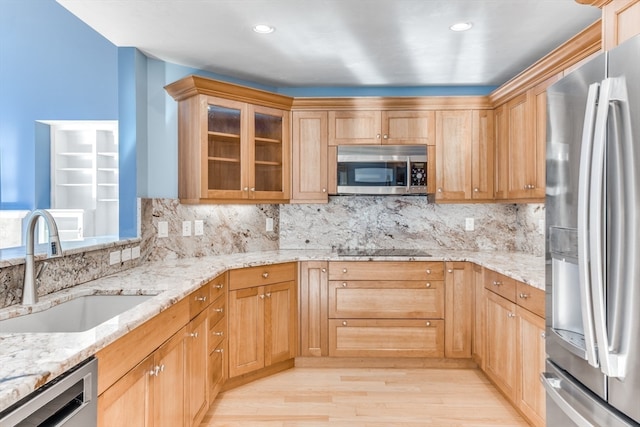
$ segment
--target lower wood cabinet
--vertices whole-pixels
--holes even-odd
[[[516,343],[517,325],[515,309],[515,304],[489,291],[486,306],[486,323],[487,327],[485,372],[503,392],[512,402],[515,398],[516,380]]]
[[[190,322],[187,329],[187,376],[187,395],[188,425],[192,426],[198,425],[208,409],[208,400],[207,396],[208,390],[207,372],[208,352],[207,339],[208,321],[207,323],[208,312],[205,310]]]
[[[299,345],[300,346],[299,355],[305,357],[317,357],[328,356],[328,261],[309,261],[299,263]]]
[[[250,373],[279,362],[291,359],[296,355],[297,317],[296,264],[281,264],[281,265],[234,270],[230,272],[229,315],[229,377],[231,378]],[[258,283],[277,281],[277,282],[261,286],[254,286]]]
[[[485,369],[485,339],[487,331],[486,326],[486,292],[484,285],[484,268],[474,263],[473,268],[474,303],[473,311],[474,315],[474,321],[472,345],[472,357],[479,367],[484,371]]]
[[[465,262],[445,262],[445,269],[445,351],[445,358],[471,358],[472,352],[473,314],[473,299],[472,264]]]
[[[517,376],[516,405],[536,427],[545,427],[545,392],[540,381],[540,375],[545,369],[545,323],[544,319],[518,306],[516,310],[517,320],[517,360],[516,364],[518,368]]]

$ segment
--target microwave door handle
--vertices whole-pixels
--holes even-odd
[[[591,193],[590,185],[592,160],[592,152],[598,93],[600,86],[598,82],[589,86],[586,104],[581,146],[578,191],[578,249],[581,303],[586,355],[587,361],[593,367],[599,367],[597,355],[593,314],[593,305],[591,295],[591,286],[589,266],[589,197]]]

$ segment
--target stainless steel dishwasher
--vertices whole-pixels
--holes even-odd
[[[91,358],[36,390],[31,394],[0,413],[0,427],[33,427],[37,426],[48,427],[92,427],[97,425],[97,359]]]

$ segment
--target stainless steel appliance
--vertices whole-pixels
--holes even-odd
[[[97,425],[97,360],[92,358],[75,367],[70,371],[46,384],[15,404],[0,413],[0,427],[29,427],[33,426],[52,427],[91,427]]]
[[[640,426],[640,219],[640,78],[640,37],[636,37],[593,59],[552,86],[548,89],[547,168],[546,222],[547,230],[547,329],[546,333],[547,371],[541,378],[547,392],[547,426]]]
[[[337,157],[337,194],[365,194],[369,195],[390,194],[410,195],[414,194],[427,194],[427,147],[423,145],[391,146],[379,145],[381,146],[339,146]]]

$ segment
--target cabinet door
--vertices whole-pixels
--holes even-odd
[[[532,140],[532,125],[529,112],[529,104],[527,101],[527,94],[525,93],[508,102],[506,106],[506,112],[508,123],[508,137],[507,167],[508,171],[507,194],[507,198],[512,199],[525,199],[530,197],[531,187],[535,185],[536,179],[536,148]]]
[[[317,112],[295,111],[293,115],[292,158],[292,196],[291,203],[328,202],[328,123],[327,112]]]
[[[490,110],[474,110],[473,115],[471,158],[471,181],[472,193],[471,195],[473,200],[492,200],[494,197],[494,113]]]
[[[327,306],[328,290],[328,263],[324,261],[300,262],[300,280],[299,287],[300,291],[299,300],[300,354],[302,356],[328,356],[328,310]]]
[[[603,26],[604,50],[609,50],[635,35],[640,34],[640,0],[614,0],[603,6]]]
[[[239,102],[205,96],[200,96],[200,114],[193,114],[192,120],[200,120],[201,125],[202,139],[201,147],[196,147],[188,143],[190,135],[184,135],[181,130],[179,149],[179,188],[189,194],[189,189],[196,186],[193,180],[200,180],[198,187],[202,189],[200,198],[224,198],[241,199],[247,197],[249,192],[245,191],[247,170],[243,166],[247,160],[248,153],[246,147],[248,137],[246,123],[247,105]],[[187,111],[180,111],[181,120],[189,120]],[[201,159],[201,164],[195,169],[191,159]],[[180,129],[188,130],[185,125]]]
[[[471,199],[471,151],[472,111],[436,111],[436,201],[458,201]]]
[[[472,348],[472,354],[474,359],[480,368],[485,371],[485,337],[487,332],[486,327],[486,292],[484,286],[484,276],[483,267],[474,264],[473,268],[474,286],[474,328]]]
[[[187,387],[186,391],[187,395],[188,425],[193,426],[198,426],[208,408],[207,389],[207,361],[209,356],[207,341],[208,324],[207,320],[209,313],[204,311],[190,322],[188,326],[187,347]]]
[[[362,144],[369,145],[381,143],[381,115],[380,111],[329,111],[329,146],[346,145],[355,145]]]
[[[248,127],[249,137],[248,158],[245,181],[249,188],[249,198],[265,200],[288,200],[290,195],[289,152],[289,112],[271,108],[249,105],[249,123]]]
[[[186,328],[183,328],[157,350],[154,355],[155,364],[158,369],[154,378],[153,397],[154,426],[184,426],[188,424],[185,397],[185,382],[186,366],[185,362],[186,346]]]
[[[494,182],[494,196],[496,200],[505,200],[508,196],[508,182],[509,142],[509,124],[506,104],[503,104],[494,110],[495,145]]]
[[[487,323],[486,350],[486,373],[513,402],[515,397],[516,377],[516,343],[517,323],[515,309],[515,304],[489,291],[486,308]]]
[[[296,353],[297,319],[297,313],[296,309],[297,303],[296,285],[294,281],[290,281],[267,286],[265,288],[264,310],[265,316],[265,340],[264,338],[265,366],[294,358]]]
[[[229,292],[229,316],[228,320],[229,334],[228,344],[229,348],[228,360],[229,366],[229,378],[233,377],[259,369],[265,366],[264,361],[264,287],[254,287]]]
[[[446,271],[445,276],[445,298],[446,302],[445,313],[445,357],[452,358],[471,358],[471,353],[473,318],[473,288],[469,283],[472,277],[471,272],[471,264],[464,262],[447,262],[445,266]]]
[[[435,145],[435,113],[432,111],[383,111],[381,116],[382,124],[382,144],[408,144]]]
[[[517,376],[518,380],[516,402],[517,406],[536,427],[543,427],[545,423],[545,390],[540,381],[540,374],[545,370],[545,345],[544,338],[545,324],[544,319],[518,306],[517,311],[517,322],[518,326],[517,337],[517,366],[519,371]]]
[[[104,392],[98,399],[98,427],[123,426],[127,425],[145,427],[152,425],[153,394],[152,389],[154,366],[153,354],[151,355]]]

